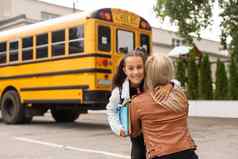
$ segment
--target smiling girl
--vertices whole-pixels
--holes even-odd
[[[121,124],[120,123],[119,118],[117,114],[117,110],[118,104],[122,104],[124,100],[128,100],[132,98],[132,96],[140,94],[143,90],[143,86],[144,74],[145,74],[144,70],[145,57],[143,52],[139,50],[135,50],[125,55],[125,56],[120,62],[116,73],[113,80],[113,88],[109,102],[107,105],[107,111],[108,121],[111,128],[114,133],[121,136],[126,137],[125,132]],[[132,146],[131,151],[131,159],[145,159],[146,157],[143,135],[142,134],[136,137],[131,137]]]

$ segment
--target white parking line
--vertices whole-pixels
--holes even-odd
[[[86,149],[75,147],[64,145],[63,145],[52,143],[36,140],[31,139],[22,137],[16,137],[13,139],[20,141],[31,143],[43,145],[56,148],[59,148],[71,150],[84,152],[100,154],[108,156],[116,157],[119,158],[130,159],[130,156],[123,155],[109,152],[103,151],[94,150],[90,149]]]

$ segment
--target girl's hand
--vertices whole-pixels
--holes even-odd
[[[127,136],[124,130],[121,129],[120,132],[120,136],[123,137],[127,137]]]

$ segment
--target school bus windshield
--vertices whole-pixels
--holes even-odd
[[[132,32],[124,30],[117,30],[117,52],[129,52],[133,50],[135,46],[135,37],[134,32]]]

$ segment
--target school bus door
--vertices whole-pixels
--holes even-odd
[[[135,45],[136,43],[135,38],[136,40],[135,34],[136,33],[128,29],[120,27],[114,27],[113,31],[114,39],[113,38],[114,44],[114,50],[112,55],[114,56],[112,57],[113,63],[113,72],[114,74],[120,61],[123,57],[126,54],[131,51],[135,49]]]

